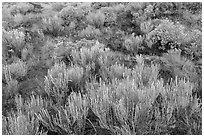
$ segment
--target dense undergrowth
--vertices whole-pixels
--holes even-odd
[[[156,2],[146,3],[108,3],[31,3],[11,3],[3,2],[2,7],[3,14],[2,21],[2,109],[2,134],[7,135],[44,135],[49,134],[94,135],[118,135],[202,135],[202,129],[202,25],[202,3],[160,3]]]

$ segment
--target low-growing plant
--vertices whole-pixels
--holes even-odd
[[[81,2],[67,3],[36,3],[32,2],[24,3],[5,2],[1,4],[3,10],[2,17],[3,28],[2,49],[3,56],[2,83],[2,133],[6,135],[42,135],[114,135],[189,135],[202,134],[202,42],[202,31],[201,27],[202,21],[202,3],[177,3],[173,2],[163,3],[154,2],[150,3],[131,3],[125,2],[109,3],[85,3]]]
[[[42,21],[42,25],[43,33],[47,35],[53,36],[54,37],[61,36],[63,33],[64,29],[62,25],[63,21],[63,20],[56,15],[53,15],[53,17],[44,18]]]
[[[15,79],[19,77],[25,76],[27,74],[27,70],[28,68],[26,63],[20,60],[18,60],[18,61],[9,65],[5,65],[3,68],[3,73],[5,76],[6,77],[10,75],[11,77]]]
[[[52,10],[60,12],[64,7],[67,7],[65,5],[67,4],[60,2],[61,3],[58,2],[56,3],[54,3],[50,6],[52,6]]]
[[[87,22],[91,25],[95,26],[96,28],[100,28],[104,25],[105,19],[105,15],[99,11],[95,13],[89,13],[86,18],[87,18]]]
[[[136,55],[137,54],[139,49],[141,49],[141,44],[143,43],[143,39],[145,39],[141,36],[134,36],[134,34],[131,35],[131,36],[126,39],[125,40],[124,45],[127,50],[128,51],[134,55]]]
[[[137,56],[136,59],[138,63],[135,67],[132,72],[132,74],[139,87],[151,85],[151,83],[157,80],[159,72],[159,66],[152,64],[150,66],[146,65],[145,66],[144,59],[142,56]]]
[[[11,65],[4,65],[3,68],[3,77],[2,77],[5,84],[4,88],[3,93],[7,98],[7,100],[9,96],[10,97],[16,96],[14,95],[18,93],[19,82],[17,80],[18,78],[26,75],[27,73],[27,67],[26,63],[23,63],[25,62],[19,60],[18,62],[10,64]]]
[[[76,92],[80,91],[83,87],[85,83],[84,78],[84,71],[82,67],[76,66],[72,66],[68,68],[67,69],[66,65],[62,62],[54,64],[54,67],[49,70],[48,69],[48,74],[45,79],[45,90],[48,94],[50,96],[56,101],[59,103],[59,102],[63,103],[63,101],[66,101],[67,96],[72,92]]]
[[[190,80],[196,82],[196,80],[198,77],[194,63],[184,57],[181,56],[181,50],[170,50],[168,53],[163,55],[164,59],[165,59],[164,61],[165,65],[164,66],[165,68],[161,68],[161,69],[165,69],[166,68],[166,69],[170,71],[173,77],[171,78],[175,78],[176,76],[180,78],[185,78]]]
[[[86,40],[99,39],[97,38],[101,37],[102,34],[101,34],[100,30],[95,28],[95,27],[89,25],[79,33],[79,37],[84,38],[88,39]]]
[[[7,31],[3,29],[3,36],[2,41],[3,39],[2,43],[4,47],[5,51],[4,51],[5,53],[3,54],[7,57],[15,56],[20,57],[20,53],[23,48],[25,45],[25,34],[19,30],[17,30]]]
[[[4,134],[11,135],[33,135],[38,134],[37,131],[37,121],[34,117],[30,117],[32,118],[30,119],[20,112],[17,114],[14,113],[7,117],[5,118],[8,120],[3,121],[6,123],[2,123],[7,127],[7,132]]]

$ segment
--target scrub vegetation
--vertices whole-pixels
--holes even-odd
[[[202,3],[190,2],[140,2],[131,3],[127,2],[96,2],[90,3],[86,2],[74,3],[48,3],[26,2],[28,3],[2,2],[2,106],[2,135],[9,135],[131,135],[202,135]]]

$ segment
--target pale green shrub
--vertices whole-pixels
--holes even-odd
[[[65,113],[69,115],[70,115],[69,120],[73,122],[73,123],[76,122],[78,127],[78,129],[83,129],[84,127],[84,123],[83,125],[86,116],[87,116],[88,109],[89,105],[89,98],[88,100],[87,96],[83,96],[80,94],[73,93],[68,97],[65,107],[65,111],[66,109]]]
[[[51,113],[50,113],[48,109],[43,109],[37,114],[36,115],[39,120],[48,128],[51,130],[54,130],[58,128],[56,127],[60,127],[69,134],[73,134],[74,131],[74,134],[84,134],[84,126],[85,119],[87,115],[88,107],[88,98],[85,96],[81,97],[83,96],[81,94],[73,93],[68,97],[65,107],[60,107],[52,106],[56,113],[55,114]]]
[[[99,43],[100,42],[96,42],[96,44],[90,48],[84,48],[82,47],[80,51],[81,59],[83,61],[81,61],[83,65],[84,66],[89,63],[91,62],[95,62],[96,64],[96,62],[101,55],[105,52],[103,49],[104,45]]]
[[[148,66],[144,64],[144,58],[141,56],[136,56],[136,59],[138,63],[135,67],[132,72],[132,75],[134,78],[139,87],[142,86],[147,86],[151,84],[153,82],[157,80],[159,72],[159,67],[157,65],[151,64],[151,66]]]
[[[4,65],[3,68],[3,80],[6,82],[7,86],[6,84],[6,89],[5,94],[10,95],[15,95],[17,93],[19,85],[17,80],[16,79],[20,77],[25,76],[27,73],[27,67],[26,63],[23,63],[25,62],[19,60],[18,62],[10,64],[11,65]]]
[[[13,135],[32,135],[37,134],[37,129],[36,122],[33,116],[29,121],[28,117],[27,117],[20,112],[17,114],[13,114],[6,118],[9,120],[5,123],[3,124],[7,125],[8,129],[8,133],[6,134]]]
[[[113,64],[115,65],[110,66],[110,69],[109,74],[111,79],[117,78],[118,79],[125,78],[129,76],[131,76],[131,70],[126,67],[123,65],[117,64]]]
[[[8,75],[6,74],[10,73],[10,75],[14,76],[14,78],[22,76],[25,76],[27,74],[27,70],[28,68],[26,63],[20,60],[18,60],[18,61],[9,65],[5,65],[3,68],[3,74]]]
[[[79,37],[88,39],[92,39],[96,38],[96,39],[100,37],[102,35],[99,29],[97,29],[94,27],[89,25],[79,33]]]
[[[8,96],[10,95],[11,96],[15,95],[17,93],[19,85],[18,81],[14,79],[12,79],[7,82],[6,91],[5,91],[2,93]]]
[[[15,23],[12,15],[11,14],[10,9],[6,7],[2,6],[2,29],[3,27],[6,31],[7,30],[14,26]]]
[[[101,120],[101,124],[105,127],[110,129],[121,134],[131,134],[131,130],[129,126],[135,126],[137,123],[138,118],[145,113],[146,109],[150,108],[153,101],[156,97],[157,92],[155,89],[155,94],[156,95],[152,96],[152,91],[147,91],[138,89],[136,84],[134,80],[130,79],[127,78],[127,79],[120,81],[116,79],[112,84],[113,85],[107,85],[104,83],[102,81],[96,89],[94,85],[89,87],[89,89],[87,89],[89,92],[91,107],[92,107],[94,112],[98,115]],[[114,122],[118,123],[118,125],[114,125]],[[110,111],[112,107],[113,111]]]
[[[32,95],[31,97],[26,100],[24,99],[20,96],[15,96],[15,100],[16,106],[17,111],[20,112],[20,111],[26,113],[24,114],[29,114],[30,116],[34,116],[34,115],[39,113],[43,108],[48,108],[48,106],[52,103],[48,101],[50,100],[43,99],[41,96],[37,95],[37,96]]]
[[[30,4],[23,2],[20,3],[17,3],[17,4],[11,7],[10,12],[14,15],[18,13],[26,15],[24,14],[28,13],[28,11],[33,10],[34,10],[34,6]]]
[[[75,7],[70,5],[67,6],[60,11],[58,15],[63,20],[63,24],[65,27],[66,34],[75,39],[76,38],[77,40],[78,32],[82,30],[87,26],[86,21],[86,15],[88,11],[86,8]]]
[[[64,30],[63,25],[62,27],[63,21],[63,20],[56,15],[51,16],[53,17],[43,18],[42,21],[42,26],[43,26],[42,28],[44,33],[55,37],[61,35],[62,35],[62,34]]]
[[[43,66],[44,65],[48,67],[51,67],[53,65],[55,57],[55,53],[54,55],[56,47],[55,43],[51,42],[52,41],[47,41],[43,47],[41,47],[41,53],[40,51],[41,56],[41,60],[43,64],[44,62]]]
[[[19,30],[15,30],[17,29],[10,31],[5,31],[4,28],[2,33],[3,33],[2,37],[3,35],[3,42],[2,40],[3,45],[8,46],[12,49],[16,51],[17,52],[19,52],[22,48],[23,50],[23,48],[25,44],[25,34]]]
[[[193,99],[192,95],[192,91],[194,86],[194,84],[186,80],[179,80],[178,76],[177,78],[176,76],[175,82],[172,82],[171,88],[172,89],[167,92],[168,99],[169,97],[169,102],[173,103],[177,107],[182,107],[184,108],[188,106],[189,104]]]
[[[48,82],[45,84],[49,84],[51,82],[57,86],[55,87],[59,87],[66,88],[66,87],[68,83],[68,76],[66,76],[66,65],[63,62],[59,63],[57,65],[57,63],[51,68],[53,69],[48,70],[48,76],[47,76],[45,81]],[[48,85],[46,86],[49,86],[45,88],[47,88],[51,87]]]
[[[103,26],[105,19],[106,15],[105,17],[104,13],[101,12],[99,11],[95,13],[91,13],[91,12],[86,16],[88,23],[98,28],[101,28],[99,27]]]
[[[45,79],[45,91],[50,95],[55,98],[59,98],[56,101],[62,102],[65,98],[65,101],[68,94],[69,95],[72,91],[76,92],[80,90],[84,85],[85,83],[83,75],[84,72],[83,68],[82,68],[78,66],[74,66],[67,68],[65,64],[62,62],[58,63],[56,63],[49,71],[48,69],[48,74]]]
[[[142,22],[140,25],[141,31],[145,33],[146,34],[147,34],[153,30],[154,26],[151,21],[145,21],[147,22]]]
[[[184,44],[188,43],[196,43],[196,45],[201,45],[201,37],[202,35],[200,31],[198,30],[196,30],[190,31],[182,25],[180,24],[175,24],[175,23],[168,20],[162,20],[162,22],[152,31],[147,35],[147,40],[152,42],[153,43],[148,46],[151,48],[151,46],[159,40],[161,41],[161,45],[164,46],[169,42],[173,42],[173,43],[178,45],[179,47],[179,49],[182,44],[186,45]],[[164,49],[166,48],[164,47],[163,47]],[[161,46],[160,48],[162,48]]]
[[[96,84],[91,85],[91,82],[87,88],[89,92],[90,103],[95,113],[100,117],[102,125],[118,133],[123,134],[134,134],[152,131],[155,134],[161,133],[167,124],[173,124],[171,120],[175,109],[180,107],[185,108],[191,104],[193,100],[192,95],[193,84],[188,81],[178,80],[173,84],[168,87],[164,87],[163,80],[154,80],[147,86],[143,87],[139,87],[135,79],[129,77],[123,80],[113,80],[111,84],[105,84],[103,81],[96,85]],[[122,124],[121,127],[111,127],[114,126],[110,124],[109,120],[112,116],[116,117],[120,124]],[[154,116],[158,121],[161,120],[158,124],[155,130],[150,129],[152,125],[148,125],[148,121],[149,123]],[[112,106],[114,114],[110,114],[109,110]],[[158,96],[162,96],[159,102]],[[167,122],[164,126],[162,122]],[[162,108],[159,107],[161,104]]]
[[[111,118],[111,114],[109,113],[108,112],[110,105],[114,102],[112,94],[113,93],[108,91],[110,91],[110,86],[104,85],[106,84],[101,82],[99,88],[96,90],[97,89],[93,89],[92,85],[91,88],[92,89],[86,89],[90,92],[89,93],[90,104],[93,111],[101,120],[101,122],[100,120],[101,124],[105,127],[107,127],[109,126],[108,123]]]
[[[129,51],[132,53],[137,54],[138,51],[141,47],[142,42],[143,44],[143,39],[145,39],[141,36],[134,36],[134,34],[132,34],[132,35],[125,39],[124,43],[124,47]]]
[[[52,10],[60,12],[65,6],[65,3],[59,2],[55,3],[54,3],[50,6],[52,6]]]
[[[198,74],[197,76],[195,65],[189,60],[184,57],[181,56],[181,50],[169,50],[171,51],[167,51],[169,52],[163,55],[163,56],[165,60],[164,59],[165,65],[164,67],[169,71],[170,71],[173,76],[174,79],[176,76],[180,78],[184,78],[190,80],[192,83],[193,81],[195,82],[198,77]]]
[[[100,11],[105,15],[105,22],[107,26],[110,26],[115,25],[117,21],[115,20],[117,20],[117,16],[114,11],[114,8],[110,7],[102,7]]]

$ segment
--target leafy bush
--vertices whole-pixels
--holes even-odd
[[[53,43],[49,41],[48,40],[42,48],[41,46],[41,62],[42,64],[41,65],[49,67],[47,68],[51,67],[54,62],[55,56],[53,55],[55,51],[56,46],[55,43]]]
[[[34,135],[49,134],[60,135],[111,135],[115,134],[126,135],[181,135],[202,134],[202,28],[202,11],[202,3],[180,3],[170,2],[166,3],[160,2],[147,3],[143,2],[137,3],[122,2],[110,3],[85,3],[81,2],[67,3],[37,3],[31,2],[25,3],[3,2],[2,7],[3,36],[2,41],[3,64],[2,77],[2,133],[9,135],[21,134]]]
[[[3,90],[3,96],[4,94],[7,100],[10,96],[11,97],[15,96],[18,92],[19,82],[18,83],[17,79],[26,75],[27,73],[27,66],[24,62],[20,61],[19,61],[15,63],[10,64],[12,65],[7,65],[3,66],[3,73],[2,71],[3,75],[2,80],[3,81],[5,85],[2,87],[4,87]]]
[[[45,79],[45,91],[46,91],[48,95],[52,97],[54,101],[61,102],[66,101],[66,97],[73,91],[73,92],[77,92],[82,89],[85,83],[83,75],[84,71],[83,68],[82,68],[78,66],[73,66],[69,68],[66,68],[66,66],[63,62],[61,63],[56,63],[49,71],[48,69],[48,74],[46,78]]]
[[[72,6],[68,6],[64,8],[59,12],[59,17],[62,18],[62,19],[64,22],[65,23],[61,24],[65,26],[65,31],[67,28],[68,32],[69,30],[71,31],[66,33],[69,35],[71,35],[75,38],[77,35],[78,37],[78,32],[85,28],[86,24],[85,23],[85,19],[86,21],[85,15],[87,14],[87,10],[82,8],[82,9],[78,7],[78,8]]]
[[[151,19],[150,21],[144,22],[141,23],[140,26],[142,32],[146,34],[150,33],[153,29],[155,26],[152,24]]]
[[[96,39],[102,35],[99,29],[97,29],[89,25],[87,26],[89,27],[85,27],[87,28],[83,30],[79,33],[79,37],[84,38],[86,38],[88,40]]]
[[[2,42],[4,49],[3,47],[4,53],[4,57],[9,58],[13,57],[11,56],[17,56],[18,58],[21,54],[21,51],[25,45],[25,34],[19,30],[17,30],[7,31],[3,30],[3,35]]]
[[[91,25],[95,26],[96,28],[100,28],[104,25],[105,19],[105,15],[99,11],[95,13],[89,13],[87,16],[87,22]]]
[[[115,65],[110,66],[110,73],[109,71],[110,74],[109,75],[110,79],[118,79],[125,78],[131,75],[131,70],[126,67],[123,65],[117,64],[113,64]]]
[[[134,78],[136,83],[137,83],[139,87],[147,86],[150,85],[157,80],[159,72],[159,67],[157,66],[158,65],[150,64],[150,66],[145,65],[144,60],[145,59],[141,56],[137,56],[136,59],[138,63],[135,67],[132,72],[133,78]]]
[[[3,91],[3,95],[5,98],[6,99],[10,98],[11,97],[12,97],[17,94],[18,89],[19,85],[19,82],[18,81],[14,79],[9,79],[11,80],[7,81],[7,85],[4,87],[2,91]]]
[[[141,36],[136,36],[132,35],[126,39],[125,40],[124,45],[128,52],[129,51],[131,54],[132,52],[135,56],[137,54],[139,49],[141,49],[141,46],[143,42],[143,37]]]
[[[59,12],[65,7],[65,3],[56,3],[52,4],[52,10]]]
[[[25,115],[21,113],[23,112],[19,112],[18,114],[12,114],[8,117],[7,118],[3,117],[4,121],[4,125],[8,130],[3,132],[3,134],[12,135],[27,135],[40,134],[38,133],[37,132],[37,122],[35,118],[33,117],[30,118],[25,116]]]
[[[31,12],[36,13],[40,13],[42,8],[40,5],[32,3],[19,3],[14,6],[12,6],[11,11],[12,16],[13,15],[20,14],[25,15],[31,13]]]
[[[188,31],[187,30],[183,25],[179,24],[175,24],[166,20],[165,19],[162,23],[147,35],[148,46],[151,48],[162,49],[164,53],[165,52],[168,50],[176,48],[183,50],[184,50],[184,45],[187,43],[192,43],[197,42],[196,43],[196,45],[200,45],[200,41],[199,40],[196,42],[196,39],[200,39],[201,33],[197,30],[193,30],[192,32]],[[161,46],[156,43],[160,42]],[[154,47],[154,44],[156,44],[157,47]]]
[[[173,118],[173,110],[181,106],[181,107],[185,108],[192,103],[188,101],[193,99],[191,95],[192,85],[188,82],[178,80],[171,88],[170,90],[163,87],[162,81],[156,81],[147,88],[145,87],[141,89],[138,88],[133,79],[126,79],[121,81],[115,80],[114,86],[110,85],[105,85],[104,83],[100,83],[97,89],[94,85],[89,88],[89,94],[91,101],[91,105],[96,113],[101,119],[102,123],[116,132],[118,132],[121,134],[132,134],[130,133],[136,134],[140,132],[139,130],[143,131],[150,132],[148,123],[151,123],[151,126],[154,122],[151,120],[154,116],[164,122],[166,120],[165,116],[168,116],[168,119]],[[161,93],[163,99],[159,100],[163,102],[155,102]],[[164,105],[161,111],[162,114],[160,114],[158,104]],[[158,128],[168,128],[166,127],[162,127],[162,121]],[[161,134],[155,129],[154,134]],[[176,102],[182,98],[183,102]],[[172,121],[166,121],[169,125]],[[176,94],[172,92],[177,92]],[[197,108],[200,106],[198,104]],[[124,128],[126,127],[125,132]],[[111,111],[110,109],[114,109]],[[168,115],[165,114],[168,113]]]
[[[62,25],[63,24],[63,20],[56,15],[54,15],[54,16],[46,18],[45,17],[42,21],[42,25],[43,33],[48,35],[55,36],[53,37],[61,36],[63,33],[64,29]]]
[[[165,62],[165,66],[163,67],[166,67],[161,69],[165,69],[165,68],[169,71],[170,71],[174,79],[175,77],[184,78],[185,78],[191,81],[196,81],[197,77],[198,78],[194,64],[189,60],[188,60],[180,55],[181,53],[181,51],[177,50],[172,50],[170,51],[166,54],[164,54],[165,61],[163,62]]]
[[[13,79],[17,79],[19,77],[25,76],[27,73],[27,68],[28,70],[27,66],[28,65],[24,62],[20,60],[16,62],[9,65],[5,65],[3,68],[3,73],[5,78],[8,79],[8,77],[12,77]]]
[[[24,99],[28,99],[31,95],[41,95],[42,97],[46,97],[46,93],[44,89],[44,84],[40,78],[32,78],[27,80],[26,80],[20,83],[18,88],[18,92]]]
[[[10,11],[8,7],[3,6],[2,9],[2,26],[5,30],[9,31],[7,30],[14,28],[12,27],[16,25],[15,24],[13,16],[12,16]]]
[[[110,7],[103,7],[99,10],[102,11],[103,14],[105,15],[104,26],[107,27],[115,26],[116,24],[117,15],[115,14],[113,9]]]

